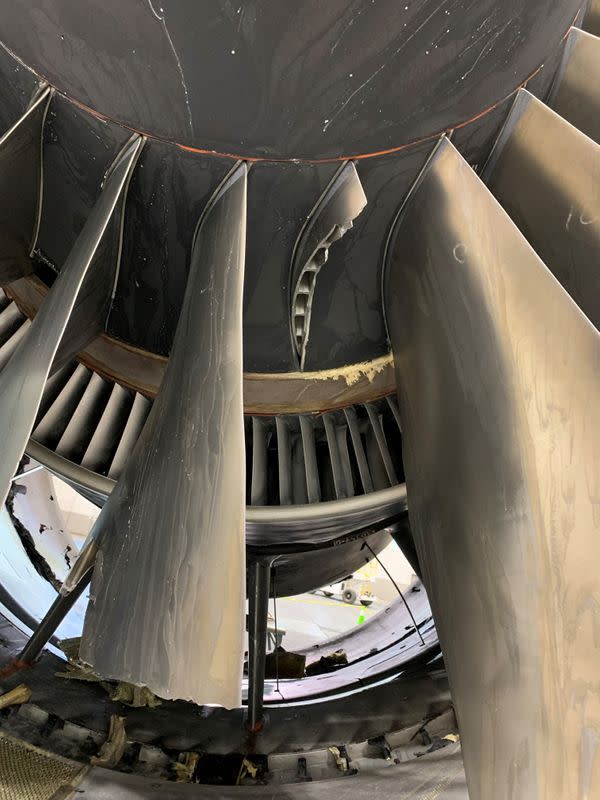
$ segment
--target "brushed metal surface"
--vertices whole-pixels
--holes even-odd
[[[597,328],[600,323],[600,146],[575,128],[525,90],[521,89],[505,127],[490,158],[490,163],[484,174],[487,185],[546,265]]]
[[[2,195],[0,206],[0,227],[1,237],[0,260],[0,284],[4,285],[32,272],[30,254],[37,235],[41,200],[42,172],[42,137],[45,118],[53,91],[48,87],[39,93],[28,109],[20,118],[0,139],[0,191]]]
[[[599,37],[573,27],[569,33],[562,62],[548,100],[548,105],[564,118],[596,142],[600,142],[600,46]],[[600,20],[600,4],[597,13]]]
[[[234,707],[240,704],[245,610],[245,549],[244,545],[245,473],[242,386],[242,304],[246,223],[247,165],[241,164],[229,175],[216,194],[200,222],[195,241],[186,296],[164,382],[131,457],[92,530],[82,557],[98,548],[80,654],[102,676],[146,685],[159,696]]]
[[[550,273],[491,194],[447,140],[437,152],[400,219],[393,237],[385,291],[386,312],[395,356],[412,527],[448,670],[461,731],[471,800],[504,800],[508,797],[536,800],[589,800],[600,795],[600,760],[598,750],[600,723],[599,664],[600,584],[596,555],[600,532],[600,335]]]
[[[71,315],[79,302],[87,303],[82,291],[88,297],[94,290],[104,297],[108,288],[101,278],[106,279],[107,249],[103,240],[128,179],[130,171],[143,140],[136,136],[131,139],[116,161],[94,208],[65,264],[37,315],[0,375],[0,439],[3,445],[3,456],[0,462],[0,500],[4,502],[11,478],[15,473],[32,431],[45,384],[66,331],[68,332]],[[75,344],[81,342],[81,331],[76,331],[71,341]],[[93,319],[88,330],[94,335]],[[71,359],[76,351],[70,351]],[[68,352],[63,348],[63,357]],[[110,297],[111,283],[108,287]]]

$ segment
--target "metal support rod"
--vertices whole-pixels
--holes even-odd
[[[248,728],[253,732],[259,730],[263,715],[263,704],[265,672],[268,605],[270,590],[272,559],[258,559],[249,565],[249,620],[248,624],[249,644],[248,677]]]
[[[20,654],[18,660],[29,664],[33,663],[71,609],[89,584],[92,576],[91,568],[81,578],[69,594],[58,594],[48,611],[35,630]]]
[[[43,464],[40,464],[30,469],[14,475],[11,482],[15,482],[16,480],[20,480],[25,478],[32,474],[33,474],[45,468]]]

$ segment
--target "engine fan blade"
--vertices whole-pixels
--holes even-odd
[[[218,190],[202,218],[196,234],[185,298],[164,382],[137,443],[116,486],[99,517],[76,566],[72,586],[95,559],[90,598],[79,655],[101,675],[147,686],[159,696],[234,707],[240,704],[245,610],[245,471],[242,384],[242,308],[245,244],[247,167],[239,164]]]
[[[79,348],[96,336],[104,324],[114,284],[114,277],[118,262],[118,234],[121,222],[118,210],[122,209],[123,197],[132,169],[143,143],[142,137],[134,136],[114,162],[103,189],[72,250],[37,315],[0,375],[0,439],[3,445],[3,456],[0,466],[0,501],[4,502],[13,476],[17,469],[32,431],[46,382],[52,368],[57,369],[64,361],[73,357]]]
[[[437,151],[401,215],[390,246],[385,293],[386,312],[395,357],[411,523],[449,674],[461,733],[471,800],[505,800],[507,795],[534,800],[579,800],[600,795],[595,732],[600,729],[597,628],[600,622],[600,580],[594,557],[600,534],[600,411],[600,335],[548,270],[489,191],[446,139]]]

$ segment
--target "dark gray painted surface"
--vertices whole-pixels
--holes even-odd
[[[338,168],[338,164],[305,164],[257,163],[251,167],[249,176],[247,260],[246,279],[244,290],[244,362],[246,371],[284,372],[297,370],[297,363],[289,333],[292,255],[297,238],[308,215]]]
[[[45,119],[52,92],[47,88],[41,91],[28,109],[0,139],[0,189],[2,200],[0,215],[1,248],[0,253],[0,283],[4,286],[17,279],[31,273],[33,268],[30,256],[38,229],[41,197],[42,175],[42,139]]]
[[[43,176],[43,198],[39,232],[36,248],[58,268],[62,267],[98,196],[107,171],[120,150],[130,137],[130,133],[121,127],[96,119],[55,93],[53,97],[47,114],[43,146],[44,169]]]
[[[283,158],[337,156],[384,150],[454,126],[510,93],[534,71],[565,34],[582,0],[416,0],[409,3],[333,0],[325,4],[316,0],[277,4],[256,0],[236,4],[213,0],[199,4],[193,0],[124,0],[117,4],[82,4],[76,0],[46,0],[40,9],[26,0],[3,0],[2,9],[4,44],[69,96],[108,117],[169,140],[222,152]]]
[[[172,146],[152,141],[147,144],[131,183],[126,214],[123,249],[123,269],[120,275],[108,328],[109,333],[145,348],[165,355],[169,353],[182,304],[189,271],[193,236],[199,218],[214,191],[232,166],[231,161],[175,150]]]

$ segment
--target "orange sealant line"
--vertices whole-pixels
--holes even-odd
[[[27,662],[16,659],[8,663],[4,668],[0,669],[0,679],[9,677],[20,670],[27,669],[32,665]]]

